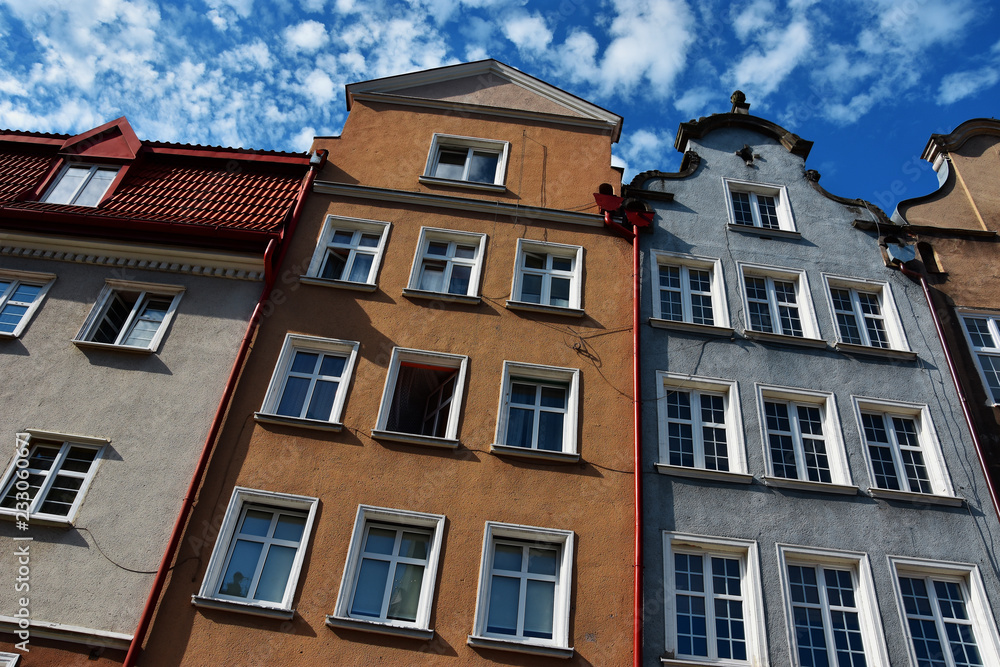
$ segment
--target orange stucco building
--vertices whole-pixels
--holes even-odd
[[[604,183],[619,191],[621,174],[609,165],[622,118],[495,61],[483,61],[348,85],[349,115],[341,137],[316,137],[314,151],[330,151],[290,242],[137,664],[469,665],[486,663],[623,665],[632,660],[633,455],[631,245],[605,228],[592,194]]]
[[[1000,316],[1000,292],[997,288],[1000,269],[1000,121],[994,119],[973,119],[960,124],[950,135],[934,134],[930,138],[921,157],[933,165],[940,184],[935,192],[899,203],[893,220],[906,226],[899,229],[904,239],[916,241],[916,265],[929,285],[936,313],[959,380],[959,387],[990,475],[995,497],[1000,491]]]

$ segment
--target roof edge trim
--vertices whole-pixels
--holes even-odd
[[[805,140],[771,121],[755,116],[739,113],[720,113],[690,121],[680,123],[674,145],[678,151],[685,151],[687,145],[690,140],[699,139],[716,130],[729,127],[738,127],[751,130],[775,139],[792,154],[807,158],[813,145],[812,141]]]

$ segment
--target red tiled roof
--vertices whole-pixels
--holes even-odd
[[[43,176],[51,164],[53,153],[46,154],[30,150],[11,152],[0,151],[0,201],[5,201],[11,199],[32,185]]]

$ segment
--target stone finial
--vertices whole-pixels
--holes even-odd
[[[746,103],[746,96],[742,91],[736,90],[731,96],[731,101],[733,105],[730,113],[735,113],[748,114],[749,112],[750,104]]]

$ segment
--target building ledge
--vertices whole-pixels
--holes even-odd
[[[343,424],[339,422],[327,422],[311,419],[291,417],[260,412],[254,413],[254,420],[259,423],[268,423],[331,432],[338,432],[342,430]]]
[[[759,227],[729,223],[727,226],[729,230],[735,231],[741,233],[758,236],[764,239],[776,238],[791,239],[801,239],[801,234],[797,231],[778,229],[767,229]]]
[[[743,331],[745,338],[759,342],[784,344],[791,345],[815,348],[827,348],[827,340],[771,333],[748,330]]]
[[[74,521],[69,518],[61,519],[38,516],[34,514],[27,514],[27,522],[29,526],[34,525],[59,528],[74,528]],[[25,512],[19,512],[13,509],[4,508],[0,510],[0,520],[4,520],[15,521],[19,518],[24,521]]]
[[[871,497],[884,500],[893,500],[910,502],[918,504],[931,504],[955,507],[960,507],[965,503],[965,499],[961,497],[907,492],[905,491],[873,488],[869,488],[869,493]]]
[[[128,650],[134,635],[128,634],[29,619],[27,630],[32,638],[44,638],[84,645],[91,647],[104,647],[112,649]],[[25,630],[20,626],[24,619],[6,615],[0,615],[0,633],[11,634]]]
[[[405,627],[377,621],[355,619],[330,615],[326,615],[326,623],[327,627],[348,629],[386,635],[428,640],[433,639],[434,635],[434,629],[411,627]]]
[[[78,347],[86,349],[95,349],[128,353],[143,355],[147,355],[151,354],[155,351],[149,348],[124,345],[119,345],[95,342],[81,339],[73,339],[71,342]]]
[[[267,607],[254,604],[205,597],[192,594],[192,605],[202,608],[229,611],[269,618],[286,619],[292,619],[295,614],[295,609],[290,609]]]
[[[322,278],[303,275],[298,278],[301,283],[306,284],[328,287],[346,289],[365,292],[374,292],[378,286],[374,283],[361,283],[357,282]]]
[[[672,465],[661,463],[655,463],[656,471],[664,475],[712,481],[745,484],[752,484],[754,477],[750,474],[727,471],[721,471],[699,468]]]
[[[733,337],[734,330],[730,327],[724,327],[677,321],[659,318],[650,317],[648,320],[649,325],[655,328],[674,330],[719,337]]]
[[[852,485],[848,485],[833,483],[816,482],[808,480],[791,479],[779,477],[768,476],[764,476],[763,479],[766,486],[774,488],[782,488],[802,491],[830,493],[845,495],[857,495],[859,491],[859,487]]]
[[[575,452],[571,453],[556,451],[541,450],[494,443],[490,445],[490,452],[497,455],[518,457],[530,459],[569,463],[579,462],[581,456]]]
[[[481,303],[481,298],[477,296],[462,295],[422,290],[410,288],[403,288],[402,293],[405,296],[411,298],[435,300],[446,301],[474,305]]]
[[[843,353],[882,357],[886,358],[910,361],[918,359],[917,353],[905,350],[892,349],[852,344],[839,341],[833,345],[836,350]]]
[[[528,643],[515,640],[509,640],[483,637],[476,635],[468,635],[467,644],[475,648],[486,648],[567,659],[572,658],[574,654],[574,648],[568,647],[548,646]]]
[[[447,449],[457,449],[460,445],[459,440],[455,439],[445,438],[385,430],[373,429],[370,434],[374,439],[416,445]]]
[[[549,313],[574,317],[581,317],[585,315],[585,311],[582,309],[531,303],[527,302],[512,300],[506,300],[506,309],[515,310]]]

